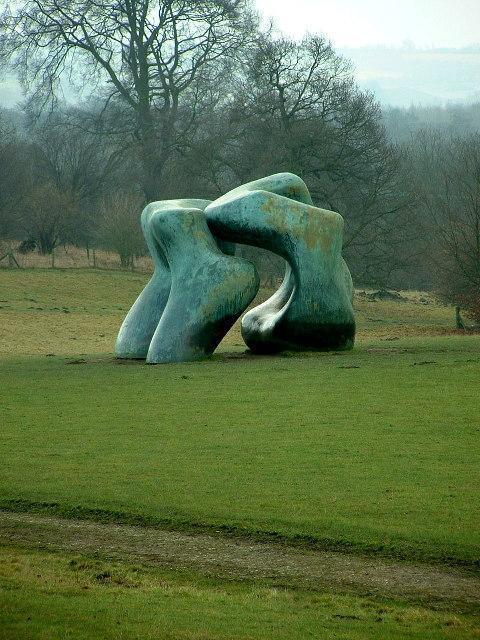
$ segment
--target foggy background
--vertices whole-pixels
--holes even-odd
[[[236,47],[234,56],[213,58],[181,93],[180,107],[173,112],[170,98],[161,87],[150,92],[149,134],[134,102],[124,98],[131,89],[125,70],[120,71],[128,89],[106,98],[110,80],[88,66],[90,75],[84,83],[82,63],[76,62],[62,73],[39,89],[30,67],[25,96],[14,73],[4,63],[0,99],[5,171],[3,192],[0,184],[0,233],[5,241],[23,251],[53,252],[56,246],[70,245],[90,251],[98,248],[118,253],[122,267],[133,267],[146,250],[138,226],[138,211],[151,199],[193,196],[214,198],[242,182],[280,171],[292,171],[305,179],[316,205],[338,211],[346,218],[345,255],[358,285],[432,289],[480,317],[480,18],[479,0],[341,0],[298,0],[294,3],[275,0],[239,1],[238,20],[228,26]],[[241,248],[257,265],[265,282],[273,284],[281,277],[282,262],[266,252]],[[30,53],[21,58],[32,42],[27,33],[16,54],[18,71],[31,66]],[[4,34],[8,34],[8,19],[4,16]],[[55,87],[54,102],[48,92]],[[104,6],[109,21],[109,3]],[[259,20],[249,9],[258,10]],[[279,73],[279,85],[272,80]]]
[[[406,0],[400,2],[393,0],[344,0],[337,2],[322,0],[297,0],[293,3],[274,0],[257,0],[256,5],[266,23],[271,19],[282,32],[299,40],[308,32],[325,34],[337,49],[355,64],[355,78],[363,88],[373,91],[381,104],[406,107],[412,105],[444,105],[448,103],[471,103],[480,99],[480,2],[473,0]],[[0,104],[12,108],[21,98],[21,88],[12,75],[0,82]],[[74,100],[74,92],[67,90],[67,96]]]

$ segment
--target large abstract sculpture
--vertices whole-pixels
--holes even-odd
[[[243,185],[212,202],[204,200],[178,200],[152,203],[142,212],[142,228],[155,265],[154,274],[126,317],[117,339],[116,356],[126,358],[144,358],[151,363],[195,360],[211,354],[234,322],[248,306],[258,290],[258,276],[253,265],[245,260],[226,254],[232,251],[232,242],[256,245],[281,255],[287,262],[285,277],[281,287],[270,299],[247,313],[242,320],[242,336],[252,352],[265,353],[288,349],[303,350],[347,349],[353,347],[355,324],[352,303],[353,286],[348,268],[341,255],[343,219],[339,214],[314,207],[306,185],[299,177],[285,172]]]

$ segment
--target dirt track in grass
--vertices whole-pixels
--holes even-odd
[[[457,569],[421,564],[404,563],[331,552],[302,550],[278,545],[204,535],[191,535],[148,527],[105,524],[2,511],[0,515],[0,544],[16,545],[86,554],[97,554],[110,558],[183,570],[191,570],[229,579],[252,579],[276,581],[281,584],[306,588],[326,588],[350,590],[373,594],[433,602],[480,604],[480,576],[469,574]]]

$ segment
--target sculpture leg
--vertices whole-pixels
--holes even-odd
[[[115,351],[115,357],[129,359],[146,359],[151,340],[167,302],[170,289],[170,274],[168,270],[157,267],[149,282],[140,294],[123,322],[116,340]]]
[[[154,272],[150,280],[137,299],[123,322],[116,340],[115,351],[116,357],[130,359],[146,359],[150,343],[161,317],[168,299],[171,283],[170,270],[162,251],[152,232],[151,221],[156,211],[170,207],[193,207],[202,210],[212,201],[208,200],[200,200],[189,199],[183,200],[153,202],[146,206],[141,215],[141,224],[146,243],[154,263]],[[223,242],[224,247],[228,251],[231,246]]]
[[[151,224],[153,233],[168,263],[171,276],[171,287],[168,301],[151,341],[147,356],[147,363],[166,363],[201,359],[211,354],[235,321],[246,308],[258,291],[259,281],[255,268],[250,262],[223,254],[209,230],[203,212],[197,209],[173,208],[155,212]]]
[[[242,336],[245,342],[250,349],[258,353],[270,353],[278,351],[276,344],[272,339],[272,335],[280,321],[282,317],[287,311],[293,294],[295,290],[295,279],[288,261],[287,263],[284,278],[278,290],[269,298],[261,304],[248,311],[242,319],[241,324],[241,330]]]
[[[291,266],[291,274],[287,273],[281,289],[268,301],[246,314],[242,322],[242,333],[247,344],[254,351],[262,352],[286,349],[344,349],[353,347],[355,324],[352,303],[352,284],[350,275],[341,255],[343,226],[343,219],[339,214],[314,207],[274,193],[259,190],[242,192],[240,188],[229,198],[224,197],[208,206],[205,211],[209,226],[216,235],[227,240],[251,244],[268,249],[283,256]]]

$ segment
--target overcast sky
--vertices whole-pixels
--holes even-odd
[[[402,106],[421,104],[469,103],[480,99],[480,54],[434,53],[427,51],[432,47],[459,48],[474,44],[480,45],[480,0],[255,0],[255,4],[266,18],[272,17],[282,32],[299,39],[307,32],[325,34],[337,49],[354,62],[355,76],[361,87],[372,91],[383,104]],[[17,82],[11,76],[0,80],[0,105],[14,107],[22,96]],[[389,47],[400,47],[408,43],[417,47],[416,51],[405,47],[400,51],[371,52],[360,48],[370,45],[385,45]]]
[[[480,43],[480,0],[256,0],[257,6],[264,15],[273,17],[281,30],[296,37],[300,37],[307,31],[324,33],[338,47],[357,47],[374,44],[399,45],[409,40],[419,47],[458,47]]]

